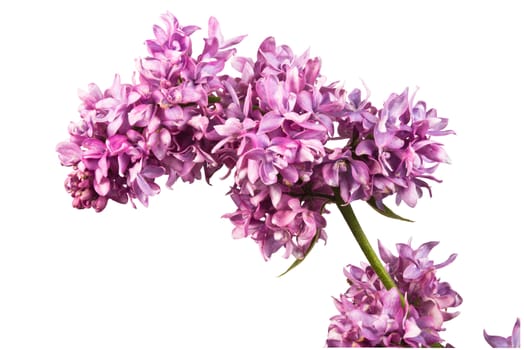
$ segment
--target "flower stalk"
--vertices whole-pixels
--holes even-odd
[[[387,290],[394,288],[398,289],[394,281],[387,271],[372,247],[363,230],[350,204],[346,204],[339,201],[337,202],[337,206],[349,227],[362,251],[373,269]],[[399,294],[403,307],[405,304],[404,298],[399,290]]]

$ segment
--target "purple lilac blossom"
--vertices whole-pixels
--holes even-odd
[[[329,83],[321,73],[321,58],[309,56],[309,50],[297,56],[288,45],[277,45],[274,37],[268,37],[260,45],[255,59],[235,56],[235,46],[245,37],[239,36],[224,40],[217,19],[210,17],[202,51],[196,58],[193,54],[191,36],[199,27],[182,26],[171,13],[163,15],[164,27],[153,26],[154,38],[146,41],[149,56],[136,60],[137,80],[125,85],[117,74],[112,86],[103,92],[95,83],[80,93],[79,121],[70,123],[68,141],[60,143],[57,148],[62,165],[73,168],[64,185],[73,198],[73,207],[103,210],[110,200],[120,203],[137,200],[147,207],[149,197],[160,193],[159,178],[167,177],[166,184],[169,188],[178,180],[191,183],[203,177],[208,181],[222,167],[234,178],[229,194],[238,208],[225,216],[234,224],[233,237],[251,237],[258,243],[265,259],[282,248],[286,257],[292,255],[301,260],[317,239],[326,240],[324,213],[328,203],[346,204],[356,200],[373,200],[379,208],[387,196],[395,195],[397,204],[415,205],[424,188],[430,189],[428,180],[440,181],[432,175],[440,163],[450,161],[441,144],[433,138],[453,133],[446,129],[447,119],[441,118],[422,101],[416,102],[407,89],[400,94],[392,94],[380,110],[362,97],[358,88],[349,93],[337,82]],[[221,73],[229,61],[238,73],[235,77]]]
[[[350,265],[343,271],[351,287],[335,301],[339,314],[331,318],[331,322],[328,330],[327,347],[427,347],[438,344],[444,345],[440,332],[445,330],[443,323],[457,316],[459,312],[448,312],[448,308],[459,306],[462,302],[460,295],[452,289],[448,283],[440,281],[436,276],[436,270],[450,264],[457,255],[451,255],[444,263],[436,264],[428,258],[428,254],[438,242],[428,242],[413,250],[410,244],[397,244],[398,255],[396,257],[379,243],[380,255],[398,288],[387,290],[371,267],[363,263],[361,267]],[[399,291],[405,297],[405,306],[400,302]]]
[[[145,42],[150,56],[137,60],[138,82],[122,85],[119,74],[115,76],[113,85],[103,93],[96,84],[89,84],[87,91],[80,91],[79,96],[82,102],[79,108],[80,121],[70,125],[70,141],[60,143],[57,148],[62,165],[72,167],[73,171],[67,178],[65,188],[73,196],[73,206],[77,208],[93,208],[97,211],[103,210],[109,199],[121,203],[136,199],[147,207],[149,197],[158,193],[160,189],[155,180],[167,174],[167,185],[171,186],[177,179],[190,182],[201,178],[203,169],[207,178],[219,168],[219,164],[210,153],[215,144],[205,136],[216,124],[222,123],[222,110],[209,100],[224,86],[216,74],[224,68],[225,63],[236,51],[231,47],[241,41],[243,36],[224,41],[217,20],[210,17],[208,35],[202,52],[196,59],[192,55],[192,44],[190,36],[199,27],[193,26],[181,26],[172,14],[168,13],[161,17],[165,23],[165,28],[155,25],[153,29],[155,38]]]
[[[483,335],[486,341],[491,347],[496,348],[520,348],[520,320],[521,319],[517,318],[511,336],[505,337],[494,335],[488,335],[484,329]]]
[[[222,137],[213,151],[227,156],[231,162],[235,161],[235,181],[231,194],[238,208],[236,212],[226,215],[235,224],[234,237],[251,236],[259,244],[266,260],[280,247],[285,247],[284,257],[292,255],[300,260],[315,240],[326,238],[324,216],[327,203],[346,204],[353,201],[374,199],[380,208],[385,197],[395,193],[397,204],[402,201],[411,206],[415,205],[424,188],[430,189],[426,179],[438,181],[432,174],[439,163],[450,161],[442,146],[430,137],[453,133],[445,128],[448,120],[437,117],[435,109],[426,110],[425,102],[414,103],[407,90],[399,95],[393,93],[380,111],[361,98],[359,89],[348,94],[338,83],[326,84],[326,79],[320,73],[321,63],[319,58],[310,58],[308,50],[298,57],[287,45],[277,46],[274,38],[269,37],[260,45],[256,61],[243,57],[233,57],[233,66],[241,73],[241,78],[229,80],[227,84],[230,104],[225,107],[228,117],[224,124],[215,126],[216,138]],[[282,225],[272,218],[289,209],[289,200],[297,201],[300,208],[310,210],[317,233],[305,235],[294,226]]]
[[[381,206],[385,197],[395,194],[397,204],[403,202],[412,207],[416,205],[417,199],[421,197],[423,188],[430,190],[427,180],[440,181],[432,175],[440,163],[450,163],[449,158],[442,145],[431,137],[453,134],[453,130],[446,130],[448,119],[438,117],[435,109],[427,109],[424,101],[414,102],[414,95],[410,96],[407,89],[400,94],[392,94],[384,104],[382,109],[378,109],[366,100],[361,100],[361,90],[355,89],[348,96],[344,112],[336,118],[338,137],[347,140],[346,145],[326,151],[327,157],[320,167],[325,183],[338,188],[343,202],[347,203],[357,199],[368,200],[372,198]]]
[[[234,237],[250,237],[257,241],[266,260],[283,246],[285,258],[292,255],[299,259],[303,258],[314,240],[326,238],[324,228],[326,224],[323,216],[328,199],[323,197],[320,191],[312,192],[314,168],[322,163],[325,156],[325,144],[333,134],[333,123],[329,115],[335,115],[343,110],[342,91],[333,86],[321,86],[319,77],[320,63],[319,58],[309,58],[309,52],[296,56],[288,46],[277,46],[274,38],[268,37],[260,46],[256,61],[241,57],[234,57],[233,64],[242,74],[242,78],[228,82],[231,104],[225,108],[230,116],[224,125],[215,127],[217,137],[223,137],[214,149],[216,153],[229,154],[231,159],[236,160],[233,186],[230,193],[238,209],[233,213],[226,215],[235,224]]]

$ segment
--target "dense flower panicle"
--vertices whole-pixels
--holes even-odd
[[[511,336],[505,337],[494,335],[488,335],[484,329],[483,335],[486,341],[491,347],[496,348],[520,348],[520,318],[517,318],[513,328]]]
[[[436,265],[427,255],[438,242],[430,242],[422,245],[418,249],[414,249],[408,244],[397,244],[399,256],[395,256],[379,243],[380,252],[388,270],[398,287],[398,291],[396,289],[386,290],[373,269],[368,264],[362,264],[362,268],[350,265],[343,271],[351,287],[334,302],[340,314],[332,317],[328,332],[327,345],[331,347],[426,347],[443,343],[439,333],[444,330],[443,323],[457,316],[458,312],[448,313],[447,308],[459,306],[462,302],[460,295],[452,289],[448,283],[439,281],[436,276],[436,270],[449,264],[454,260],[455,254],[444,262]],[[399,296],[399,290],[404,295],[406,303],[403,308]]]
[[[320,238],[325,240],[325,206],[329,203],[346,204],[356,200],[373,200],[380,207],[384,198],[396,194],[396,201],[414,207],[424,188],[430,189],[427,180],[438,181],[432,174],[440,163],[449,161],[446,152],[434,137],[450,134],[446,119],[437,117],[435,109],[427,109],[424,102],[414,102],[407,90],[400,94],[392,94],[380,110],[362,97],[358,88],[348,93],[338,82],[329,83],[321,73],[321,59],[310,56],[308,50],[297,56],[288,45],[278,45],[273,37],[266,38],[260,45],[255,59],[235,56],[235,47],[244,37],[224,39],[217,20],[211,16],[202,52],[194,58],[191,35],[200,28],[193,26],[182,26],[172,14],[161,16],[165,26],[153,26],[154,38],[145,42],[149,55],[136,60],[137,77],[132,84],[123,84],[116,74],[112,86],[104,91],[95,84],[80,92],[80,121],[71,123],[69,129],[70,139],[56,146],[61,164],[73,168],[65,189],[74,197],[74,207],[102,210],[109,200],[122,203],[138,201],[147,206],[149,197],[160,193],[159,178],[165,176],[168,188],[179,180],[190,183],[203,177],[208,181],[222,167],[233,177],[231,195],[238,210],[226,216],[234,223],[234,237],[251,237],[260,245],[265,259],[282,247],[286,256],[303,257],[311,244]],[[238,76],[222,74],[227,61],[238,71]],[[288,222],[283,220],[291,209],[300,211]],[[80,191],[76,179],[82,179]]]

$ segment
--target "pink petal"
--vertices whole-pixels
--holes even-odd
[[[296,215],[295,211],[289,210],[282,210],[277,212],[272,216],[271,223],[280,227],[285,227],[289,225],[294,219]]]
[[[164,158],[171,143],[171,134],[167,129],[163,128],[155,132],[150,136],[149,142],[152,151],[155,156],[160,160],[164,159]]]
[[[77,144],[69,142],[62,142],[57,145],[56,150],[58,153],[59,159],[62,165],[67,166],[71,166],[77,164],[81,159],[82,153],[80,148]]]
[[[133,126],[145,127],[150,120],[153,113],[153,105],[149,104],[140,104],[132,109],[128,114],[128,120],[130,125]]]
[[[281,126],[284,121],[284,118],[279,114],[275,112],[269,112],[264,115],[264,116],[260,122],[257,134],[268,133],[277,129]]]

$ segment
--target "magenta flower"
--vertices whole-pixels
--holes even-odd
[[[213,152],[231,162],[235,160],[234,185],[231,195],[238,207],[236,212],[226,215],[235,224],[234,237],[250,236],[258,242],[266,259],[281,248],[285,249],[284,257],[292,255],[299,259],[304,257],[311,244],[320,238],[325,239],[324,207],[329,199],[316,194],[324,194],[325,189],[316,190],[317,182],[312,180],[315,167],[321,165],[326,154],[325,145],[333,131],[333,123],[327,113],[344,110],[344,101],[339,97],[343,93],[332,87],[323,85],[319,74],[321,62],[315,58],[311,59],[307,52],[297,57],[288,46],[277,46],[273,38],[268,38],[260,45],[256,62],[239,56],[234,59],[234,66],[243,74],[241,79],[227,82],[228,96],[222,99],[230,103],[223,107],[229,117],[222,125],[216,125],[212,138],[219,140]]]
[[[504,337],[493,335],[488,335],[484,329],[483,335],[486,341],[491,347],[496,348],[520,348],[520,320],[518,317],[513,328],[512,335],[508,337]]]
[[[77,208],[94,208],[98,211],[104,209],[109,199],[122,203],[135,199],[147,206],[149,197],[159,193],[160,189],[155,179],[167,174],[167,185],[171,186],[177,179],[190,182],[200,178],[204,169],[207,179],[222,166],[210,153],[217,142],[205,137],[213,129],[213,125],[223,122],[222,109],[213,102],[220,91],[225,89],[218,74],[223,68],[225,63],[236,51],[232,46],[240,41],[242,37],[224,40],[218,22],[212,17],[209,22],[209,34],[202,52],[197,58],[192,57],[192,46],[190,35],[199,28],[192,26],[181,27],[174,16],[168,13],[162,17],[166,28],[154,26],[155,39],[145,41],[151,56],[136,61],[140,82],[132,84],[122,84],[120,76],[116,75],[112,86],[103,93],[96,84],[89,84],[87,91],[80,91],[79,96],[82,102],[79,109],[81,120],[69,125],[70,141],[61,143],[56,147],[62,165],[72,167],[73,171],[66,182],[66,189],[73,197],[73,205]]]
[[[285,252],[284,257],[294,256],[298,259],[302,259],[313,242],[318,239],[326,239],[325,230],[326,222],[322,215],[324,208],[325,201],[317,200],[302,201],[286,194],[280,196],[276,207],[271,200],[271,188],[257,192],[252,195],[242,193],[238,188],[233,188],[230,194],[238,209],[233,213],[223,215],[234,223],[233,238],[239,238],[250,237],[258,243],[263,257],[267,260],[274,253],[283,248]]]
[[[369,166],[363,161],[355,158],[352,154],[351,150],[347,149],[335,148],[332,152],[327,155],[326,160],[321,167],[323,179],[328,186],[332,188],[338,188],[342,200],[347,203],[360,199],[368,200],[372,194],[372,186]]]
[[[422,188],[431,189],[425,179],[440,181],[432,175],[439,163],[449,163],[449,159],[441,144],[433,140],[432,137],[453,134],[452,130],[445,130],[447,119],[437,117],[435,109],[426,110],[425,102],[420,101],[413,105],[407,89],[401,95],[393,94],[384,104],[383,108],[377,111],[366,102],[359,102],[359,94],[353,93],[352,108],[357,108],[351,115],[351,120],[357,121],[357,125],[348,125],[345,121],[344,130],[350,129],[357,133],[362,141],[357,144],[354,149],[356,157],[366,162],[369,166],[372,179],[373,192],[372,196],[380,203],[382,199],[392,194],[396,194],[396,203],[404,202],[412,207],[416,205],[417,200],[422,194]]]
[[[381,256],[390,274],[396,282],[398,289],[386,290],[373,269],[366,264],[362,264],[362,268],[350,265],[344,272],[350,285],[349,289],[334,302],[340,314],[332,317],[328,332],[327,345],[331,347],[374,347],[378,346],[395,347],[427,347],[444,343],[439,333],[445,330],[443,323],[457,316],[458,312],[448,313],[448,308],[460,306],[462,299],[446,282],[441,282],[436,276],[436,270],[449,264],[454,260],[455,254],[446,261],[437,265],[427,256],[437,242],[429,242],[422,245],[417,249],[412,249],[410,244],[397,244],[398,256],[394,256],[379,243]],[[402,306],[398,292],[405,296],[406,305]]]
[[[179,180],[191,183],[204,177],[208,182],[218,170],[224,168],[233,179],[231,195],[238,209],[227,216],[234,225],[234,237],[251,237],[257,241],[266,259],[282,248],[286,257],[292,255],[301,260],[318,239],[326,239],[324,214],[328,203],[343,205],[356,200],[371,201],[380,208],[385,197],[395,194],[397,204],[403,202],[414,207],[424,188],[429,189],[428,180],[438,181],[432,174],[440,163],[449,161],[441,144],[432,138],[453,133],[446,129],[447,119],[437,117],[435,109],[426,110],[425,102],[414,103],[407,90],[400,94],[392,94],[380,110],[375,107],[356,89],[349,93],[337,83],[328,83],[322,75],[320,57],[310,57],[308,51],[297,56],[288,45],[277,45],[274,37],[268,37],[260,45],[255,59],[235,56],[235,47],[245,36],[224,39],[217,20],[211,16],[202,52],[194,56],[191,36],[200,28],[192,25],[182,26],[171,13],[162,16],[164,26],[153,26],[154,38],[145,41],[149,55],[136,60],[137,78],[132,84],[123,84],[116,74],[112,86],[104,91],[95,84],[88,85],[87,91],[80,91],[80,120],[69,125],[69,140],[56,146],[62,165],[73,168],[65,185],[77,208],[104,209],[109,200],[135,205],[135,199],[147,207],[150,197],[160,193],[159,179],[165,176],[168,188]],[[238,77],[221,74],[229,60],[238,73]]]

